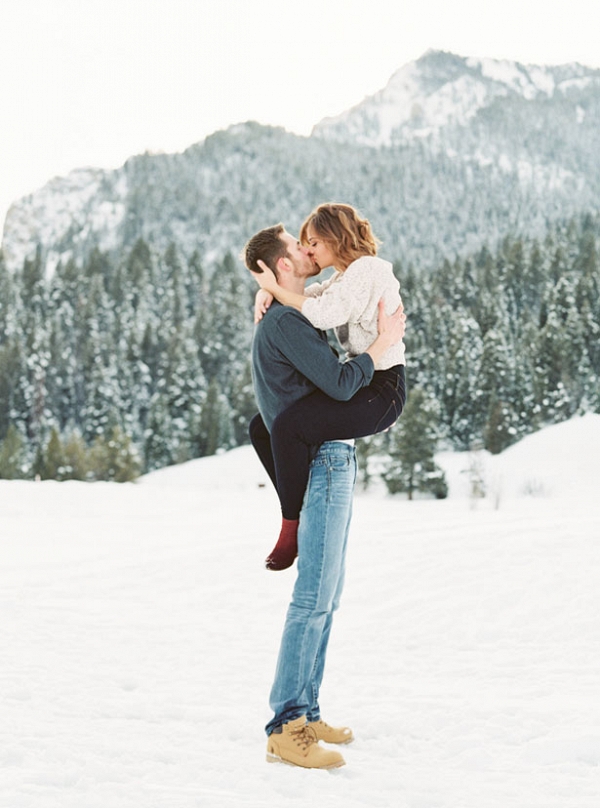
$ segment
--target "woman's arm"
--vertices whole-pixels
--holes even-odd
[[[261,273],[252,272],[255,279],[261,288],[269,293],[282,304],[294,308],[299,311],[302,311],[302,306],[306,298],[302,295],[291,292],[280,287],[274,274],[270,268],[263,262],[259,260],[259,264],[264,271]]]
[[[270,293],[263,289],[259,289],[255,296],[254,321],[255,324],[260,321],[272,303],[273,297]]]

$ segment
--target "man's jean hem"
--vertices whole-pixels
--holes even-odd
[[[351,516],[353,491],[356,477],[356,463],[354,446],[332,440],[321,445],[310,467],[310,474],[299,523],[297,576],[284,627],[275,677],[270,697],[270,705],[275,717],[265,726],[268,735],[283,724],[305,715],[308,720],[317,720],[320,716],[318,698],[323,674],[333,615],[339,604],[344,582],[346,549]]]

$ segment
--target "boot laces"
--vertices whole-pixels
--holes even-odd
[[[315,730],[307,725],[304,725],[291,732],[294,742],[304,750],[313,744],[318,742],[318,739]]]

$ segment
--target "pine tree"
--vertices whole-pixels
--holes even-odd
[[[43,480],[47,479],[60,480],[64,479],[65,467],[65,460],[62,443],[57,429],[54,426],[51,430],[49,439],[38,460],[36,471]]]
[[[143,454],[144,458],[144,468],[146,472],[173,464],[175,462],[171,434],[172,427],[167,398],[159,388],[151,397],[146,428],[144,434]]]
[[[133,481],[140,475],[141,465],[139,456],[129,437],[116,425],[105,435],[98,435],[90,451],[90,466],[95,479],[100,481],[125,482]]]
[[[171,242],[164,256],[164,270],[166,293],[163,303],[164,305],[163,322],[168,323],[170,328],[180,329],[187,314],[185,301],[186,293],[184,284],[183,269],[175,244]]]
[[[27,334],[31,330],[29,326],[30,318],[38,315],[43,318],[46,310],[46,301],[44,271],[41,248],[38,244],[34,258],[25,260],[20,277],[20,290],[24,313],[25,325],[24,329]]]
[[[25,435],[28,421],[28,411],[25,393],[28,373],[23,343],[19,336],[15,335],[8,338],[0,348],[0,438],[5,436],[11,423],[18,426]]]
[[[206,377],[209,381],[217,379],[220,389],[229,394],[233,385],[241,376],[249,354],[252,332],[252,303],[249,273],[242,275],[231,254],[227,254],[221,264],[215,270],[211,278],[209,291],[210,303],[210,316],[208,322],[208,330],[203,344],[199,346],[201,353],[201,359]]]
[[[235,445],[242,445],[249,442],[248,427],[251,419],[257,411],[257,407],[252,380],[251,367],[250,359],[248,358],[244,366],[241,377],[234,382],[231,398],[232,418]]]
[[[435,463],[434,456],[438,438],[436,406],[421,388],[417,388],[410,391],[402,417],[391,432],[389,452],[390,459],[382,476],[391,494],[403,492],[408,494],[408,499],[412,499],[415,492],[433,493],[436,498],[446,498],[448,491],[444,473]]]
[[[15,309],[14,290],[14,285],[12,277],[7,268],[3,259],[2,253],[0,250],[0,346],[4,343],[12,329],[13,314]]]
[[[172,331],[168,345],[160,360],[158,376],[159,388],[168,410],[170,447],[169,452],[172,462],[181,462],[194,456],[193,426],[200,416],[203,401],[206,391],[206,384],[195,343],[186,333],[184,329]]]
[[[232,447],[231,411],[227,400],[220,390],[217,380],[213,379],[208,388],[206,399],[202,407],[197,436],[199,456],[212,455],[216,453],[218,449],[227,449]]]
[[[204,315],[207,309],[206,304],[207,291],[206,282],[206,277],[200,254],[196,249],[192,254],[188,262],[188,270],[185,281],[186,287],[187,313],[189,318],[196,318],[199,314]]]
[[[120,416],[124,409],[119,379],[118,358],[120,353],[113,337],[113,324],[117,313],[111,306],[100,274],[96,273],[91,279],[88,297],[83,315],[85,326],[85,333],[82,354],[84,373],[85,403],[82,410],[80,425],[86,440],[90,442],[97,436],[106,433],[114,426],[120,423]]]
[[[5,479],[20,479],[26,476],[26,464],[23,437],[15,426],[11,424],[8,428],[4,439],[0,444],[0,478]]]
[[[445,425],[450,438],[459,448],[468,449],[479,436],[475,414],[479,411],[477,380],[483,349],[480,331],[475,320],[459,310],[450,316],[450,331],[443,363],[445,370],[438,379],[438,389],[436,393],[443,407]]]
[[[508,330],[508,318],[499,329],[494,328],[486,333],[483,344],[483,351],[478,379],[479,414],[482,420],[477,423],[477,430],[484,437],[484,447],[493,453],[498,453],[515,441],[518,432],[517,425],[518,420],[514,407],[515,392],[514,385],[514,369],[509,358],[515,353],[510,349],[506,337]]]
[[[484,446],[491,454],[498,454],[513,443],[514,443],[517,430],[515,425],[516,419],[514,411],[510,403],[505,400],[499,400],[495,394],[491,399],[489,406],[488,416],[483,430]]]
[[[153,257],[149,246],[144,239],[139,238],[129,253],[120,272],[114,275],[112,298],[118,300],[126,298],[131,302],[132,308],[136,310],[147,291],[154,289],[156,277]]]
[[[63,441],[64,473],[63,479],[70,479],[83,481],[88,479],[89,469],[88,449],[81,434],[76,428],[66,435]]]

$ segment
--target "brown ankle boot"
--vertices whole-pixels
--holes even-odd
[[[307,768],[329,769],[343,766],[345,761],[339,752],[325,749],[319,745],[315,731],[306,725],[306,718],[304,716],[282,725],[281,732],[274,731],[268,738],[267,751],[267,762],[280,762]]]
[[[312,722],[308,722],[308,726],[314,730],[318,740],[333,744],[346,744],[351,743],[354,739],[353,733],[351,729],[347,727],[332,727],[322,720]]]

